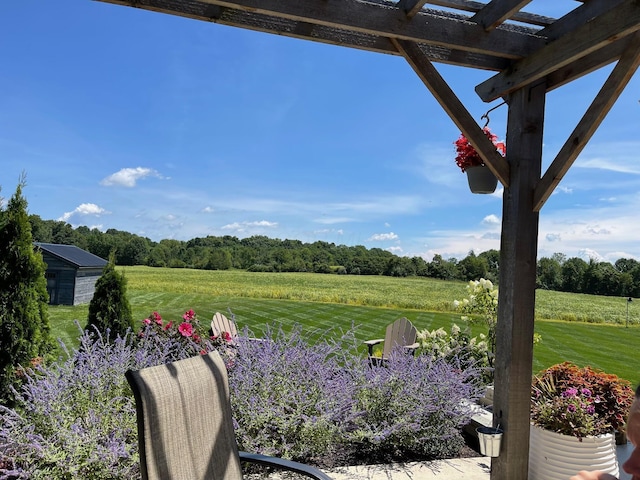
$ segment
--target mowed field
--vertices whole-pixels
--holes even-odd
[[[201,322],[208,323],[215,312],[233,312],[240,329],[247,328],[257,337],[268,327],[281,327],[287,330],[296,325],[302,328],[311,343],[353,328],[358,341],[383,337],[386,325],[404,315],[419,329],[450,328],[453,323],[463,326],[460,315],[453,310],[452,301],[466,297],[466,283],[443,281],[425,278],[398,278],[374,276],[329,275],[306,273],[264,273],[237,271],[213,271],[140,267],[122,267],[127,280],[127,291],[135,319],[140,321],[156,310],[166,319],[177,320],[187,309],[193,309]],[[557,362],[570,361],[582,365],[590,365],[629,380],[635,385],[640,383],[640,301],[627,303],[627,298],[583,295],[538,290],[536,304],[536,331],[543,339],[534,347],[534,373]],[[50,306],[49,311],[54,336],[68,346],[76,346],[79,331],[74,322],[86,325],[88,305],[74,307]],[[473,326],[474,334],[482,332],[482,326]],[[360,345],[363,356],[366,349]],[[627,328],[627,306],[629,311]]]

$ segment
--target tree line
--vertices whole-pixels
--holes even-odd
[[[474,280],[485,278],[497,283],[499,276],[499,251],[489,250],[476,255],[472,250],[464,259],[448,258],[436,254],[430,262],[418,256],[411,257],[399,256],[379,248],[368,249],[362,245],[348,246],[321,241],[310,243],[287,239],[275,239],[260,235],[240,239],[230,235],[199,237],[186,241],[167,239],[157,242],[128,232],[112,229],[103,232],[97,229],[84,226],[75,228],[63,221],[45,220],[36,215],[29,215],[34,241],[39,242],[75,245],[105,259],[114,251],[116,265],[144,265],[154,267],[187,268],[216,270],[239,269],[251,271],[284,272],[305,272],[364,275],[409,276],[421,276],[447,280]],[[640,297],[640,262],[622,257],[613,264],[594,260],[586,261],[577,257],[568,258],[563,254],[557,253],[549,257],[540,258],[537,265],[537,288],[578,293],[618,296]]]

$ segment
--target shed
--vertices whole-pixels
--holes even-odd
[[[46,267],[47,290],[50,298],[49,303],[53,305],[76,305],[89,303],[93,297],[95,289],[95,283],[102,273],[107,261],[74,245],[68,245],[44,243],[35,243],[36,247],[41,251]]]

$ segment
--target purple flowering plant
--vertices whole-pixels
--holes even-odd
[[[613,375],[598,371],[589,367],[580,368],[568,362],[550,367],[534,378],[532,386],[531,409],[531,421],[539,427],[559,433],[580,438],[624,431],[625,422],[634,394],[628,382]]]
[[[322,466],[330,466],[397,459],[440,458],[456,455],[461,444],[460,428],[469,421],[473,411],[460,400],[478,398],[478,370],[423,356],[412,357],[395,351],[386,367],[371,368],[352,331],[345,333],[327,332],[323,338],[310,344],[305,341],[300,326],[289,332],[269,328],[259,341],[247,330],[234,339],[232,348],[225,339],[211,339],[195,321],[195,315],[187,311],[181,321],[168,323],[155,314],[143,322],[142,330],[114,339],[89,330],[81,332],[80,347],[57,361],[26,368],[17,406],[13,410],[0,405],[0,480],[63,478],[73,480],[107,480],[140,478],[135,407],[133,396],[124,375],[128,369],[138,369],[186,358],[219,347],[227,365],[236,434],[240,448],[260,453],[273,454]]]

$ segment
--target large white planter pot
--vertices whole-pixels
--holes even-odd
[[[569,436],[546,430],[532,425],[530,436],[529,469],[528,480],[566,480],[581,470],[598,470],[618,476],[619,470],[616,453],[615,436],[612,434],[583,438],[581,442],[577,437]]]

